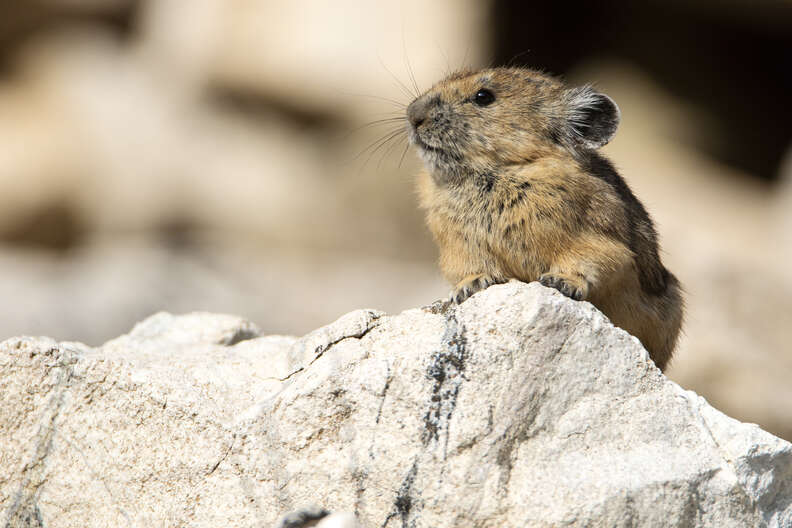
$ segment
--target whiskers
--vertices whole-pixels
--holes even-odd
[[[408,133],[408,123],[406,112],[408,104],[395,99],[373,95],[358,94],[359,96],[377,100],[388,103],[397,108],[399,111],[386,114],[384,118],[374,120],[355,129],[351,133],[367,130],[384,128],[384,133],[371,142],[355,156],[354,161],[366,157],[361,166],[361,171],[379,154],[376,169],[380,168],[384,159],[389,157],[391,153],[401,148],[401,153],[399,157],[398,168],[401,168],[410,145]],[[406,52],[406,46],[403,36],[403,41],[405,66],[409,76],[409,84],[405,83],[387,67],[382,58],[378,56],[381,68],[390,75],[396,86],[409,101],[416,99],[421,92],[412,67]]]
[[[409,144],[407,128],[407,119],[406,115],[401,115],[377,120],[366,124],[356,130],[360,130],[380,126],[388,126],[388,129],[380,136],[365,147],[355,158],[357,160],[366,155],[366,158],[362,165],[361,170],[366,166],[377,153],[381,154],[377,163],[377,169],[379,169],[383,161],[395,148],[404,146],[398,166],[401,167],[406,153],[409,148]]]

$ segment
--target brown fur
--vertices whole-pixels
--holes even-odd
[[[541,282],[576,300],[589,300],[607,315],[612,322],[639,338],[659,368],[664,369],[671,357],[681,325],[683,308],[679,282],[661,263],[652,220],[610,163],[594,150],[611,139],[618,123],[618,109],[610,99],[587,88],[569,88],[549,76],[528,69],[501,68],[474,72],[457,73],[431,88],[408,107],[410,137],[429,168],[419,178],[420,201],[427,214],[427,222],[440,250],[440,268],[455,286],[454,299],[459,303],[480,289],[511,279]],[[475,96],[482,88],[494,95],[494,101],[480,105]]]

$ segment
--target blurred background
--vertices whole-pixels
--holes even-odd
[[[462,66],[526,65],[564,76],[571,83],[592,82],[620,104],[623,121],[618,135],[605,150],[657,221],[666,263],[686,286],[688,309],[686,331],[668,375],[729,414],[792,440],[792,104],[792,3],[786,0],[669,2],[529,2],[518,0],[291,1],[215,0],[29,0],[0,3],[0,316],[0,339],[26,333],[97,344],[127,331],[137,321],[158,310],[229,312],[250,318],[267,333],[302,334],[358,307],[372,307],[394,312],[427,304],[449,292],[434,263],[436,252],[415,202],[412,180],[420,164],[401,136],[379,144],[400,122],[370,123],[400,115],[414,93]]]

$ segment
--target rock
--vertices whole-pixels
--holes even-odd
[[[235,316],[157,314],[126,335],[97,348],[39,338],[15,338],[0,344],[0,446],[0,506],[7,526],[83,526],[126,525],[275,526],[285,513],[310,503],[328,511],[355,512],[362,526],[720,526],[792,526],[792,445],[754,426],[735,421],[663,377],[636,339],[614,327],[591,304],[574,302],[538,284],[512,283],[489,288],[457,307],[439,304],[390,316],[370,310],[355,311],[301,339],[276,336],[258,337],[255,327]]]
[[[311,507],[302,509],[287,515],[278,523],[277,528],[306,528],[310,527],[323,528],[360,528],[354,515],[349,513],[332,514],[323,509],[313,506]]]

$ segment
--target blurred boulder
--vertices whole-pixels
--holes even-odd
[[[373,3],[362,0],[342,0],[331,3],[319,3],[308,0],[275,3],[269,2],[202,0],[191,3],[190,17],[185,17],[184,4],[176,0],[150,2],[143,14],[142,32],[144,45],[151,45],[157,56],[178,70],[202,77],[213,86],[239,92],[256,94],[267,100],[322,113],[332,113],[365,121],[370,120],[360,96],[394,98],[402,101],[439,79],[439,72],[481,62],[489,54],[490,40],[484,22],[490,3],[467,0],[441,0],[429,3],[416,0],[386,3]]]

